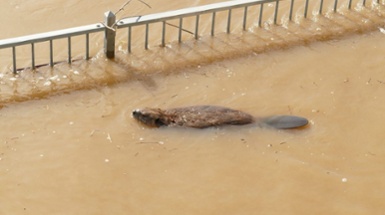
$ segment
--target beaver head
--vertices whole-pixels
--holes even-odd
[[[142,109],[137,109],[132,112],[133,117],[142,123],[148,126],[154,127],[158,127],[166,125],[163,121],[162,118],[163,114],[161,109],[151,108],[146,108]]]

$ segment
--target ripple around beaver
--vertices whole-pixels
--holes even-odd
[[[297,116],[285,115],[278,115],[261,118],[257,118],[247,113],[241,111],[219,106],[213,106],[205,105],[203,106],[192,106],[168,109],[150,108],[137,109],[132,112],[134,118],[138,121],[147,126],[151,127],[174,126],[181,127],[204,128],[228,125],[243,125],[255,123],[278,129],[287,129],[300,128],[306,126],[309,121],[305,118]]]

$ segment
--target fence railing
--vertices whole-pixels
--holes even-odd
[[[59,39],[67,38],[68,50],[67,62],[72,63],[72,51],[71,37],[84,35],[85,39],[85,59],[89,59],[90,47],[89,34],[91,33],[104,31],[104,47],[105,53],[108,58],[114,58],[115,46],[116,29],[128,28],[128,41],[127,50],[130,54],[132,50],[132,28],[136,26],[145,26],[144,43],[144,48],[148,49],[149,24],[156,23],[162,23],[161,40],[161,45],[165,47],[165,34],[167,21],[172,20],[179,19],[178,34],[178,41],[182,42],[183,24],[183,19],[189,17],[195,17],[195,31],[193,32],[195,40],[199,38],[199,30],[200,16],[204,14],[211,14],[211,29],[210,33],[213,37],[215,33],[215,21],[217,12],[228,11],[227,20],[226,32],[230,34],[231,28],[232,10],[238,8],[244,8],[243,13],[243,21],[242,26],[245,31],[247,25],[248,7],[256,5],[260,5],[259,12],[258,25],[261,27],[263,19],[264,5],[268,3],[274,3],[273,23],[277,25],[278,11],[280,0],[237,0],[194,7],[160,13],[127,18],[116,21],[115,14],[106,11],[104,23],[100,23],[50,32],[8,39],[0,40],[0,49],[12,48],[12,69],[15,74],[17,71],[17,64],[16,47],[31,44],[31,68],[35,70],[35,44],[42,42],[49,42],[49,61],[48,65],[54,66],[53,45],[53,41]],[[306,19],[309,9],[309,0],[304,0],[304,8],[303,15]],[[294,0],[290,0],[289,15],[290,22],[293,16]],[[315,0],[319,2],[319,14],[323,14],[323,8],[324,0]],[[334,5],[333,10],[337,12],[338,0],[334,0]],[[351,9],[353,0],[349,0],[346,8]],[[362,0],[362,5],[365,6],[367,0]],[[379,4],[381,0],[374,0]]]
[[[31,44],[31,57],[32,63],[31,68],[35,70],[35,44],[41,42],[45,42],[49,41],[49,52],[50,54],[49,65],[52,66],[54,65],[53,47],[53,41],[57,39],[67,38],[68,42],[68,56],[67,60],[70,64],[72,60],[71,48],[72,46],[71,41],[71,37],[75,36],[84,35],[85,37],[85,59],[89,59],[89,45],[90,43],[89,38],[89,34],[95,32],[104,31],[105,27],[101,24],[94,24],[90,25],[72,28],[44,33],[14,38],[2,40],[0,40],[0,49],[11,48],[12,52],[13,71],[15,74],[17,70],[16,47]]]
[[[226,32],[229,33],[231,28],[232,9],[239,8],[244,8],[243,22],[243,29],[246,30],[247,10],[249,6],[257,5],[261,5],[272,2],[276,2],[274,18],[275,25],[277,20],[277,15],[279,0],[239,0],[235,1],[225,2],[201,6],[166,12],[141,16],[133,17],[128,18],[120,20],[117,24],[117,28],[128,28],[128,52],[131,52],[131,38],[132,26],[145,25],[145,49],[149,48],[148,47],[148,40],[149,24],[158,22],[162,22],[161,45],[165,47],[165,41],[166,21],[175,19],[179,19],[178,34],[178,42],[181,42],[182,38],[183,26],[183,18],[196,16],[194,37],[198,40],[199,31],[199,27],[200,15],[207,14],[212,14],[211,27],[211,35],[214,36],[216,13],[222,11],[228,11],[227,24]],[[259,22],[261,26],[262,19],[263,7],[261,7],[260,14],[260,18]]]

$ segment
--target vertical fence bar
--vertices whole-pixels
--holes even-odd
[[[309,0],[306,0],[305,5],[304,14],[304,18],[308,18],[307,17],[308,10]]]
[[[247,14],[248,12],[248,6],[245,6],[244,10],[243,23],[243,30],[246,30]]]
[[[89,33],[86,33],[86,56],[85,57],[87,61],[90,57],[89,56]]]
[[[72,59],[71,54],[71,37],[68,37],[68,63],[71,64],[71,57]]]
[[[274,16],[274,24],[277,24],[278,11],[279,5],[279,0],[276,1]]]
[[[334,7],[334,12],[338,11],[337,10],[338,0],[335,0]],[[366,0],[364,0],[364,1],[365,1]]]
[[[260,6],[260,11],[258,25],[260,27],[262,27],[262,23],[263,13],[263,8],[264,4],[262,3]]]
[[[178,38],[178,42],[181,43],[182,39],[182,32],[183,22],[183,18],[180,18],[179,21],[179,27]]]
[[[363,0],[363,2],[362,6],[364,6],[364,8],[366,4],[366,0]]]
[[[199,20],[200,16],[199,13],[196,17],[195,30],[195,39],[197,40],[199,37],[199,32],[198,34],[199,28]]]
[[[216,13],[215,10],[212,14],[212,19],[211,32],[211,36],[214,36],[215,28],[215,23]]]
[[[164,47],[165,47],[165,40],[166,26],[166,21],[162,21],[162,31],[161,46]]]
[[[227,29],[226,32],[229,33],[230,33],[231,27],[231,21],[232,9],[229,9],[228,12]]]
[[[36,69],[35,68],[35,54],[34,43],[31,43],[31,51],[32,65],[32,70]]]
[[[49,46],[50,54],[50,63],[49,63],[52,68],[54,66],[53,59],[53,41],[51,40],[50,39],[49,44],[50,48]]]
[[[148,47],[148,39],[149,29],[149,25],[150,24],[146,23],[145,28],[145,48],[147,51]]]
[[[289,21],[292,21],[292,17],[294,4],[294,0],[291,0],[290,7],[289,17]]]
[[[322,14],[323,6],[323,0],[321,0],[320,3],[319,14],[321,15]]]
[[[127,49],[128,53],[131,53],[131,38],[132,26],[128,26],[128,36]]]
[[[349,11],[351,9],[352,1],[353,0],[349,0],[348,7]]]
[[[116,33],[114,29],[113,30],[114,23],[115,25],[116,18],[115,14],[110,11],[109,11],[104,14],[105,17],[104,24],[106,26],[105,31],[104,46],[104,50],[107,58],[112,59],[110,58],[114,58],[115,54],[115,39]]]
[[[12,54],[13,58],[12,56],[13,62],[13,73],[16,74],[17,73],[16,62],[16,47],[14,46],[12,46]]]

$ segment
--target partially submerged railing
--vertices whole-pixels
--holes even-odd
[[[85,59],[89,59],[89,45],[90,43],[89,38],[89,34],[95,32],[104,31],[105,27],[100,24],[94,24],[90,25],[67,29],[38,34],[8,39],[0,40],[0,49],[12,48],[12,53],[13,71],[15,74],[17,70],[16,61],[17,63],[16,54],[16,47],[31,44],[31,51],[32,69],[36,69],[35,60],[35,44],[41,42],[45,42],[49,41],[49,52],[50,54],[49,65],[52,66],[54,65],[53,46],[53,41],[58,39],[67,38],[68,42],[68,56],[67,60],[70,64],[72,60],[72,51],[71,37],[75,36],[84,35],[85,37]]]
[[[210,33],[213,37],[215,33],[215,28],[216,12],[228,11],[227,20],[226,32],[230,34],[231,28],[232,10],[238,8],[244,8],[243,13],[243,21],[242,25],[244,31],[247,26],[248,7],[256,5],[260,5],[259,11],[258,24],[261,27],[263,19],[264,4],[269,3],[274,3],[273,23],[277,24],[279,4],[280,0],[237,0],[183,9],[154,14],[132,17],[116,21],[115,13],[109,12],[105,12],[105,22],[73,28],[39,34],[2,40],[0,40],[0,49],[12,48],[12,63],[13,73],[17,72],[17,65],[16,47],[31,44],[31,68],[35,70],[35,44],[42,42],[49,42],[49,65],[54,66],[53,45],[53,41],[59,39],[67,38],[68,50],[67,62],[72,63],[72,48],[71,37],[84,35],[85,39],[85,59],[89,59],[90,48],[89,47],[90,43],[89,38],[90,33],[99,32],[104,31],[104,50],[108,58],[114,58],[115,46],[116,29],[128,28],[128,41],[127,50],[130,54],[132,50],[132,28],[136,26],[145,26],[144,43],[144,48],[148,49],[149,24],[156,23],[162,23],[161,40],[161,45],[165,46],[165,37],[167,21],[172,20],[179,19],[178,32],[178,41],[182,42],[183,24],[183,19],[189,17],[195,17],[195,29],[193,33],[195,39],[199,39],[199,30],[200,16],[204,14],[211,14],[211,29]],[[309,0],[305,0],[303,15],[306,19],[309,9]],[[294,0],[290,0],[289,15],[290,22],[293,16]],[[323,8],[324,0],[317,0],[319,3],[319,14],[322,14]],[[333,11],[337,11],[338,0],[334,0],[334,4]],[[348,9],[351,9],[352,4],[352,0],[348,0]],[[367,0],[362,0],[362,5],[365,6]],[[381,0],[376,0],[378,5]]]
[[[132,26],[145,25],[145,49],[149,48],[148,47],[148,40],[149,24],[158,22],[162,22],[161,45],[165,47],[165,41],[166,21],[175,19],[179,19],[178,34],[178,42],[181,42],[182,38],[183,26],[183,18],[195,16],[196,17],[194,37],[198,40],[199,34],[199,27],[200,15],[205,14],[212,14],[211,27],[211,35],[214,36],[216,13],[222,11],[228,11],[228,15],[227,22],[226,32],[229,33],[231,28],[232,9],[239,8],[244,8],[243,23],[243,29],[246,30],[247,11],[249,6],[256,5],[261,5],[272,2],[276,2],[276,8],[274,16],[274,23],[276,24],[278,12],[278,8],[279,0],[240,0],[236,1],[225,2],[201,6],[166,12],[162,13],[141,16],[128,18],[120,20],[117,24],[117,28],[128,28],[128,52],[131,52],[131,38]],[[260,14],[259,25],[261,25],[262,19],[263,7],[261,7]]]

